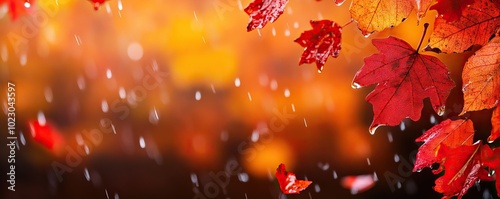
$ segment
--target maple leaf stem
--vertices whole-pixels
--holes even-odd
[[[351,20],[342,26],[341,27],[343,28],[348,25],[352,23],[354,21],[351,17]]]
[[[426,33],[429,25],[430,24],[426,23],[424,25],[424,31],[418,46],[416,50],[418,52],[420,48],[424,38],[425,38]]]

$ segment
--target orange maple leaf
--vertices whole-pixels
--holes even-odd
[[[500,37],[495,37],[487,44],[477,51],[474,55],[469,58],[464,67],[462,74],[463,83],[464,105],[463,109],[460,115],[462,115],[470,111],[476,111],[486,109],[490,109],[496,106],[500,98]]]
[[[433,0],[423,0],[419,1],[411,0],[400,0],[396,1],[392,0],[354,0],[350,8],[351,17],[358,22],[358,27],[362,32],[363,35],[367,36],[376,31],[381,31],[387,28],[396,26],[403,22],[409,15],[415,8],[418,20],[420,20],[425,14],[431,5]]]
[[[429,51],[449,53],[454,52],[462,52],[469,49],[473,45],[483,45],[488,42],[488,41],[498,28],[500,24],[500,11],[494,3],[488,0],[476,0],[474,3],[467,7],[462,11],[461,16],[458,20],[447,22],[446,18],[440,17],[436,18],[434,25],[434,31],[430,37],[428,46],[424,50]]]

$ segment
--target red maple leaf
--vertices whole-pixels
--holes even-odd
[[[445,65],[438,59],[432,56],[419,54],[417,50],[413,49],[408,43],[393,36],[385,39],[373,39],[373,44],[379,49],[380,53],[372,55],[364,59],[364,64],[354,77],[353,84],[354,88],[376,84],[375,90],[366,97],[366,100],[373,105],[374,114],[374,118],[369,130],[373,134],[377,127],[385,125],[393,126],[398,124],[407,117],[415,121],[420,119],[424,99],[429,97],[433,108],[440,116],[443,113],[446,100],[451,90],[455,85],[453,81],[449,76],[449,72]]]
[[[305,48],[300,60],[299,65],[306,63],[311,63],[315,62],[319,73],[322,69],[329,56],[336,58],[339,54],[341,49],[341,37],[342,27],[336,23],[332,21],[328,20],[324,20],[318,21],[311,20],[310,23],[313,28],[314,29],[303,32],[300,37],[295,40],[300,45]]]
[[[436,179],[434,188],[437,192],[445,194],[443,198],[450,198],[457,195],[459,199],[469,190],[485,171],[482,167],[479,150],[481,147],[481,141],[473,145],[464,145],[452,148],[445,145],[441,144],[438,152],[443,155],[443,162],[441,165],[445,170],[444,175]]]
[[[483,145],[481,149],[481,160],[484,166],[489,168],[495,170],[497,195],[500,197],[500,192],[497,191],[500,190],[500,175],[496,175],[497,172],[500,172],[500,150],[498,147],[493,149],[493,150],[487,145]]]
[[[284,12],[285,7],[289,0],[256,0],[243,10],[250,16],[250,20],[247,26],[247,31],[251,31],[257,28],[262,28],[269,22],[273,22],[278,19],[280,15]]]
[[[25,14],[27,9],[31,7],[31,6],[34,2],[34,0],[0,0],[0,6],[7,4],[12,21],[13,20],[17,19],[20,15]]]
[[[444,19],[448,22],[456,21],[457,20],[461,17],[462,13],[462,11],[466,9],[470,4],[474,3],[474,0],[437,0],[436,4],[430,7],[430,9],[433,9],[438,11],[438,12],[442,17]]]
[[[301,180],[297,180],[296,176],[295,174],[291,172],[287,172],[284,164],[280,164],[277,169],[276,172],[276,177],[283,193],[288,194],[298,194],[309,186],[312,182],[313,181]]]
[[[498,1],[493,2],[489,0],[474,0],[470,6],[467,6],[460,12],[461,16],[455,20],[446,20],[445,18],[441,17],[436,18],[434,25],[434,30],[429,39],[429,44],[424,50],[429,51],[450,53],[453,52],[462,52],[468,49],[473,45],[485,45],[491,37],[497,30],[500,25],[500,9],[497,7]]]
[[[452,148],[464,145],[470,146],[473,142],[474,133],[474,129],[473,124],[471,120],[457,120],[453,121],[449,119],[447,119],[429,129],[422,135],[416,139],[416,142],[425,142],[419,149],[416,158],[413,170],[414,172],[422,169],[426,167],[430,167],[434,163],[441,163],[443,156],[438,153],[439,149],[442,144]]]

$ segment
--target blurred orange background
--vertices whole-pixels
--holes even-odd
[[[309,28],[309,19],[330,19],[342,25],[350,22],[349,1],[338,7],[332,1],[297,0],[289,2],[285,11],[277,21],[258,31],[246,32],[248,17],[242,10],[251,0],[161,1],[109,0],[95,11],[91,2],[83,0],[36,0],[24,14],[13,21],[4,5],[0,12],[0,78],[3,86],[12,81],[16,86],[16,125],[26,141],[19,149],[18,192],[3,192],[2,198],[112,198],[115,192],[122,198],[194,198],[193,188],[206,186],[208,173],[222,171],[229,160],[236,160],[244,173],[250,176],[248,183],[232,175],[227,194],[222,192],[216,197],[253,198],[276,198],[279,191],[275,182],[269,180],[279,163],[284,163],[301,178],[306,176],[322,189],[309,188],[309,197],[305,194],[296,198],[325,198],[336,194],[339,198],[412,197],[440,197],[432,191],[432,178],[429,172],[403,177],[403,190],[391,192],[390,184],[384,177],[386,172],[398,173],[399,162],[395,158],[411,161],[411,153],[419,146],[412,141],[425,129],[431,127],[430,116],[438,118],[426,102],[421,122],[405,121],[404,127],[380,128],[373,137],[368,131],[372,115],[371,105],[363,99],[373,87],[354,90],[351,86],[353,76],[363,64],[363,58],[377,52],[370,40],[393,35],[402,38],[416,48],[420,40],[424,22],[432,23],[437,12],[431,10],[418,26],[414,13],[402,25],[364,38],[354,23],[343,29],[341,54],[337,59],[329,58],[322,73],[318,73],[315,65],[297,65],[303,49],[292,41]],[[343,190],[333,173],[340,176],[376,173],[380,181],[372,191],[351,196],[348,190]],[[62,137],[58,148],[48,149],[34,139],[27,122],[41,118],[54,127],[54,133]],[[53,179],[53,162],[65,163],[69,149],[88,149],[81,162],[62,176],[62,182]],[[449,68],[455,81],[459,80],[461,67],[469,54],[438,56]],[[82,143],[82,135],[93,129],[113,130],[102,134],[102,141],[95,144],[88,138]],[[290,114],[290,119],[280,120],[279,114]],[[284,128],[273,128],[277,118]],[[85,180],[88,174],[100,180]]]

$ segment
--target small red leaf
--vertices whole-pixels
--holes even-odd
[[[385,125],[393,126],[400,124],[403,119],[409,118],[415,121],[420,119],[424,99],[429,97],[432,106],[439,115],[443,114],[445,103],[451,90],[455,85],[453,81],[449,76],[449,72],[447,68],[440,60],[435,57],[427,55],[421,55],[406,42],[393,36],[383,39],[373,39],[373,44],[379,49],[380,53],[372,55],[364,59],[364,64],[354,77],[353,84],[354,88],[376,84],[375,90],[366,97],[366,100],[373,105],[374,114],[374,118],[369,130],[373,134],[377,127]]]
[[[356,176],[347,176],[342,178],[342,182],[341,183],[343,187],[350,190],[351,194],[355,194],[363,192],[368,190],[374,186],[376,181],[373,175],[360,175]]]
[[[416,158],[413,170],[414,172],[422,169],[426,167],[430,167],[434,163],[441,163],[443,157],[440,153],[438,155],[439,147],[443,144],[453,148],[458,146],[465,145],[469,146],[473,144],[474,129],[473,124],[471,120],[457,120],[453,121],[449,119],[447,119],[429,129],[421,136],[414,141],[419,142],[425,142],[419,149]]]
[[[443,144],[440,145],[439,153],[443,155],[444,159],[442,166],[444,166],[445,171],[443,176],[439,177],[435,182],[436,184],[434,188],[437,192],[445,194],[443,198],[450,198],[457,195],[459,199],[470,189],[478,179],[483,169],[481,163],[479,150],[481,147],[481,141],[475,144],[470,146],[465,145],[451,148]]]
[[[317,21],[311,20],[310,23],[313,28],[314,29],[303,32],[300,37],[295,40],[300,45],[305,48],[300,60],[299,65],[306,63],[311,63],[315,62],[319,73],[322,69],[329,56],[336,58],[339,54],[341,49],[341,34],[342,30],[341,26],[334,22],[329,20],[325,20]]]
[[[492,142],[495,140],[499,137],[500,137],[500,109],[497,107],[496,107],[493,112],[491,117],[491,121],[492,127],[491,134],[488,138],[489,143],[490,142]]]
[[[284,164],[280,164],[276,171],[276,177],[283,193],[288,194],[298,194],[309,186],[312,182],[313,181],[301,180],[297,180],[295,174],[291,172],[287,172]]]
[[[437,0],[437,3],[429,8],[432,9],[437,10],[440,15],[448,22],[450,22],[458,20],[461,16],[462,15],[462,11],[467,8],[470,4],[474,3],[474,0]]]
[[[273,22],[278,19],[280,15],[284,12],[285,7],[289,0],[256,0],[243,10],[250,16],[250,20],[247,26],[247,31],[251,31],[257,28],[262,28],[269,22]]]
[[[41,123],[37,120],[32,120],[34,121],[29,121],[28,123],[30,127],[31,135],[32,135],[34,140],[46,148],[56,153],[60,152],[62,148],[64,140],[60,132],[49,123],[47,122]]]

